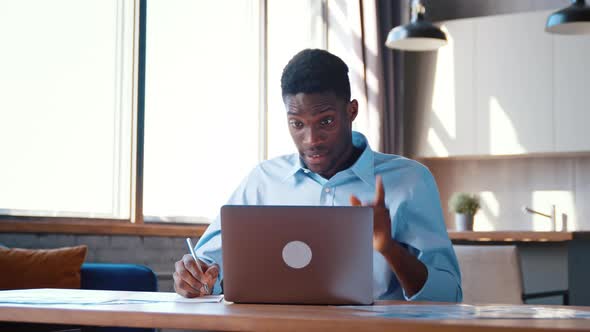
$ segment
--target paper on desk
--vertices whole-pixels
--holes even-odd
[[[102,305],[125,304],[142,304],[171,302],[180,303],[212,303],[221,302],[223,295],[213,295],[196,298],[185,298],[175,293],[167,292],[132,292],[85,290],[63,289],[30,289],[28,290],[18,290],[0,291],[0,304],[53,305],[61,304],[72,305]]]
[[[391,318],[436,320],[449,319],[459,319],[463,320],[468,319],[590,319],[590,311],[585,311],[566,308],[561,308],[537,306],[501,305],[488,305],[482,306],[462,304],[450,305],[424,305],[420,304],[412,305],[402,305],[347,306],[345,308],[356,309],[364,315]]]

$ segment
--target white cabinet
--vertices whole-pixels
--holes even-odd
[[[441,27],[447,30],[449,44],[437,51],[436,58],[432,103],[426,107],[424,119],[418,123],[417,148],[420,156],[440,157],[472,154],[475,149],[475,128],[473,124],[475,120],[473,74],[474,48],[474,27],[475,21],[472,18],[447,22]]]
[[[432,100],[424,109],[415,135],[416,153],[418,157],[436,157],[474,155],[504,155],[553,152],[590,151],[590,53],[590,36],[567,36],[547,34],[544,30],[545,22],[551,11],[537,12],[459,20],[444,22],[443,26],[448,30],[449,44],[439,50],[436,56]]]
[[[491,155],[517,154],[553,151],[553,102],[552,98],[553,82],[553,50],[552,35],[545,33],[544,28],[547,15],[543,13],[528,13],[524,14],[487,17],[477,20],[475,36],[475,69],[477,147],[476,154]]]
[[[554,72],[553,105],[555,124],[555,145],[556,151],[590,151],[590,36],[554,36]]]

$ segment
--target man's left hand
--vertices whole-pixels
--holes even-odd
[[[389,212],[385,205],[383,184],[381,176],[376,176],[376,182],[375,199],[372,203],[364,204],[354,195],[351,195],[350,202],[352,206],[367,206],[372,207],[374,211],[373,238],[373,246],[375,250],[383,254],[389,250],[393,246],[393,242],[391,228],[391,222]]]

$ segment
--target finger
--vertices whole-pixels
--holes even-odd
[[[206,272],[209,267],[209,265],[205,262],[199,259],[198,260],[199,266],[201,267],[201,271],[202,271]]]
[[[175,292],[184,297],[191,298],[200,296],[201,294],[200,290],[195,289],[181,278],[177,272],[174,272],[173,275]]]
[[[183,257],[182,261],[184,265],[185,269],[189,271],[195,279],[200,280],[202,279],[203,275],[204,274],[200,271],[205,269],[201,268],[200,270],[191,254],[185,254]],[[198,264],[202,267],[204,265],[200,264]]]
[[[199,259],[197,259],[198,263],[198,267],[195,261],[195,260],[191,254],[185,254],[183,257],[183,262],[184,260],[185,264],[191,273],[193,273],[193,271],[197,271],[197,275],[194,276],[198,278],[203,275],[201,271],[206,271],[209,266],[207,263]]]
[[[350,201],[351,206],[362,206],[362,202],[354,195],[351,195],[349,199]]]
[[[202,285],[201,279],[196,279],[188,270],[184,269],[185,270],[176,271],[174,272],[177,276],[179,280],[181,280],[185,283],[187,284],[195,290],[193,291],[198,291],[201,289]]]
[[[385,197],[383,185],[382,178],[381,176],[377,176],[376,179],[376,184],[375,201],[375,205],[378,206],[385,206],[384,195]]]
[[[212,264],[206,268],[205,274],[211,278],[216,280],[219,274],[219,266],[216,264]]]
[[[206,278],[205,276],[205,280],[202,280],[207,283],[208,289],[208,294],[211,294],[216,283],[219,275],[219,267],[217,264],[213,264],[209,266],[205,272]]]
[[[177,262],[175,271],[181,279],[192,287],[196,290],[199,290],[202,286],[201,280],[203,279],[203,275],[198,270],[196,267],[196,263],[189,254],[190,260],[185,260],[186,254],[182,261]]]

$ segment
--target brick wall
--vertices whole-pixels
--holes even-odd
[[[158,277],[159,291],[173,291],[172,274],[174,270],[174,262],[188,252],[185,239],[181,237],[130,236],[126,235],[84,235],[20,233],[0,233],[0,243],[8,247],[28,248],[32,249],[51,248],[79,245],[83,244],[88,246],[86,262],[115,263],[129,263],[146,265],[152,269]],[[194,244],[198,238],[193,238]]]

